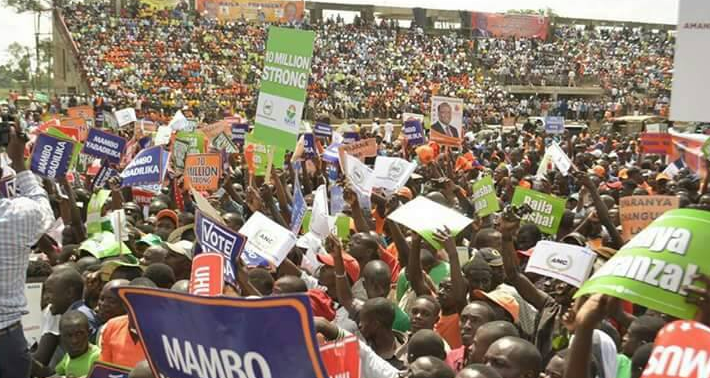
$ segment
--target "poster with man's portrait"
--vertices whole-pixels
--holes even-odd
[[[460,146],[463,133],[462,127],[463,121],[463,100],[458,98],[442,97],[434,96],[432,99],[430,138],[430,139],[440,144],[452,146]]]

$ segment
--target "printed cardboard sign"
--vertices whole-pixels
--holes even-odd
[[[196,242],[199,243],[201,250],[205,252],[216,252],[224,255],[224,277],[225,282],[234,285],[236,281],[236,273],[235,264],[247,242],[247,236],[233,231],[224,225],[219,219],[208,216],[198,202],[198,209],[195,220],[195,228]]]
[[[639,233],[668,210],[679,208],[679,198],[675,196],[669,196],[655,195],[653,196],[632,196],[620,198],[619,203],[620,207],[619,212],[622,228],[622,236],[625,241],[629,240],[634,236]]]
[[[117,164],[121,162],[121,156],[125,151],[127,140],[121,137],[95,128],[89,130],[88,135],[83,148],[82,153],[99,158],[105,159],[112,163]]]
[[[484,217],[500,210],[499,202],[496,193],[493,180],[490,176],[485,176],[477,181],[472,185],[473,199],[474,206],[476,213],[479,217]]]
[[[566,199],[544,194],[536,191],[518,186],[515,190],[511,204],[515,206],[519,206],[523,204],[527,204],[533,209],[533,213],[523,216],[522,220],[526,222],[535,224],[541,231],[547,234],[556,234],[563,214],[565,209]]]
[[[557,279],[576,287],[580,287],[584,281],[588,278],[596,258],[596,254],[586,247],[582,247],[568,244],[549,241],[539,241],[534,248],[533,253],[529,260],[525,271],[534,273]]]
[[[114,114],[120,128],[121,127],[131,122],[136,122],[137,120],[135,110],[134,108],[126,108],[116,111]]]
[[[193,295],[212,297],[222,295],[225,281],[224,276],[225,257],[220,253],[200,253],[193,258],[191,275],[188,292]]]
[[[449,228],[454,237],[472,222],[472,220],[462,215],[453,209],[446,207],[424,197],[420,196],[400,207],[389,215],[388,218],[409,228],[419,234],[424,239],[437,249],[443,248],[440,244],[433,239],[432,234],[439,229],[443,229],[445,226]],[[436,216],[421,216],[424,214],[436,214]]]
[[[560,116],[546,116],[545,119],[545,132],[548,134],[562,134],[565,129],[565,123],[564,117]]]
[[[569,171],[572,166],[572,162],[568,156],[564,152],[556,143],[554,143],[548,147],[546,151],[550,153],[550,158],[553,163],[562,174],[563,176],[567,176]]]
[[[122,182],[122,187],[126,187],[157,184],[158,185],[162,184],[164,178],[167,171],[167,166],[169,159],[169,152],[164,151],[159,145],[151,148],[140,151],[136,156],[126,167],[121,174]]]
[[[672,135],[668,133],[654,133],[646,132],[641,134],[640,144],[642,153],[647,154],[651,154],[670,155],[673,151]]]
[[[325,123],[320,122],[316,122],[314,126],[314,130],[313,130],[316,136],[321,137],[331,137],[332,135],[332,127],[329,125]]]
[[[75,143],[71,141],[44,134],[40,134],[36,140],[34,150],[31,159],[31,171],[45,178],[54,179],[66,176],[72,161]]]
[[[188,378],[205,377],[276,377],[327,378],[324,367],[320,359],[312,316],[312,311],[308,297],[304,294],[250,299],[227,297],[202,297],[156,289],[124,286],[117,289],[118,295],[126,306],[128,313],[136,327],[154,377]]]
[[[403,123],[403,130],[404,136],[409,146],[417,146],[425,143],[425,139],[423,129],[422,121],[418,119],[405,119]]]
[[[327,370],[329,377],[358,378],[361,376],[360,367],[359,342],[355,336],[351,336],[344,339],[328,343],[321,345],[320,350],[322,360]]]
[[[220,151],[224,151],[231,154],[239,152],[233,141],[224,133],[219,133],[216,137],[212,139],[212,144],[216,149]]]
[[[79,106],[71,107],[67,109],[67,114],[69,118],[75,118],[94,119],[95,117],[94,110],[92,106],[88,105]]]
[[[710,234],[707,230],[710,225],[707,212],[699,210],[683,209],[674,209],[666,212],[628,242],[607,262],[585,282],[575,296],[593,293],[601,293],[613,296],[683,319],[692,319],[697,311],[696,306],[685,301],[687,293],[683,290],[684,286],[692,284],[692,277],[697,273],[710,271],[710,261],[707,257],[707,247],[710,243]]]
[[[187,154],[185,161],[184,179],[185,189],[194,188],[200,191],[216,191],[219,187],[219,182],[222,175],[222,162],[220,153],[210,153],[208,154]]]
[[[349,181],[357,191],[365,195],[370,195],[374,182],[374,171],[366,165],[356,158],[348,154],[346,155],[344,160],[340,160],[345,164],[344,172]]]
[[[249,125],[244,123],[234,123],[231,125],[232,135],[232,139],[235,143],[243,145],[245,141],[245,137],[248,132]]]
[[[390,193],[395,192],[405,185],[409,178],[415,170],[417,166],[417,162],[410,162],[400,158],[380,156],[376,158],[373,174],[374,174],[373,186],[383,188]]]
[[[122,367],[110,364],[100,361],[95,361],[87,377],[90,378],[128,378],[131,370]]]
[[[708,366],[710,366],[710,355],[706,352],[710,350],[710,327],[695,321],[686,321],[678,320],[667,325],[659,331],[654,343],[654,347],[641,377],[646,378],[674,378],[678,377],[691,378],[707,378],[709,374]]]
[[[344,160],[345,153],[346,154],[350,155],[362,161],[367,157],[373,157],[377,155],[377,144],[375,138],[371,138],[360,141],[358,141],[348,144],[344,144],[339,146],[338,150],[339,156],[339,160],[341,163],[341,168],[343,168],[342,163]]]
[[[463,135],[463,100],[458,98],[443,97],[435,96],[432,99],[431,118],[430,139],[440,144],[451,146],[460,146]]]
[[[42,309],[40,305],[42,301],[42,283],[26,283],[24,292],[27,300],[27,307],[28,313],[22,316],[22,323],[24,335],[27,341],[28,345],[32,345],[40,340],[41,336],[41,328],[43,316]]]
[[[263,260],[276,267],[280,266],[283,261],[294,246],[297,238],[295,234],[289,230],[281,226],[260,212],[255,212],[240,229],[240,233],[247,237],[245,252],[242,257],[249,266],[260,266],[263,262]]]

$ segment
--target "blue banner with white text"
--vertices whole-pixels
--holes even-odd
[[[100,158],[105,159],[111,163],[118,164],[120,163],[121,157],[125,150],[127,141],[122,137],[94,128],[90,129],[82,151],[85,154]]]

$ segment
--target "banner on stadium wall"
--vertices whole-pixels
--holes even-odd
[[[274,27],[270,27],[267,42],[264,66],[255,120],[254,136],[268,144],[290,150],[294,149],[299,131],[309,77],[311,70],[311,62],[313,55],[314,32]]]
[[[674,209],[665,213],[627,243],[608,261],[589,278],[576,293],[575,297],[593,293],[607,294],[682,319],[692,319],[698,310],[696,305],[686,302],[687,293],[683,287],[693,284],[693,278],[697,273],[710,271],[710,261],[707,257],[707,246],[710,241],[710,234],[706,230],[710,223],[705,211],[689,209]]]
[[[549,18],[542,16],[533,15],[515,14],[485,13],[483,12],[471,12],[471,28],[473,37],[518,37],[547,39],[549,24]]]
[[[295,22],[303,19],[305,5],[305,1],[261,0],[196,0],[196,8],[199,13],[206,12],[208,17],[226,20],[236,20],[242,18],[249,20],[258,20],[262,19],[268,22]]]
[[[180,0],[140,0],[141,3],[146,4],[151,7],[157,9],[162,10],[166,8],[175,8],[180,2]]]
[[[226,297],[202,297],[150,288],[126,287],[117,288],[118,295],[126,306],[128,313],[136,327],[148,362],[155,377],[187,378],[192,377],[277,377],[326,378],[326,370],[320,358],[313,322],[311,305],[307,296],[302,294],[254,299],[246,299]]]
[[[679,10],[674,57],[672,88],[673,95],[671,99],[670,110],[670,119],[674,121],[697,122],[705,122],[710,121],[710,111],[704,100],[710,80],[707,74],[706,65],[708,58],[707,44],[708,32],[707,26],[710,21],[710,2],[703,0],[684,0],[679,2]]]

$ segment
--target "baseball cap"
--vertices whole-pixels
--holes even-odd
[[[495,249],[491,248],[481,248],[476,252],[476,256],[479,256],[483,258],[490,267],[496,267],[503,266],[503,262],[502,257],[499,252]]]
[[[154,234],[146,234],[137,241],[136,240],[136,244],[140,244],[139,243],[148,245],[150,247],[159,245],[162,243],[162,239],[158,236]]]
[[[131,267],[143,270],[146,268],[138,262],[134,255],[124,255],[119,259],[115,259],[103,262],[99,271],[100,277],[102,281],[109,281],[113,273],[117,268],[122,267]]]
[[[179,224],[178,217],[174,210],[167,209],[163,209],[156,214],[156,220],[158,221],[163,218],[167,217],[169,218],[177,225]]]
[[[474,297],[481,299],[487,299],[505,310],[509,313],[515,322],[517,322],[519,318],[520,306],[516,299],[511,295],[501,290],[495,290],[487,293],[483,291],[479,290],[474,290]]]
[[[359,278],[360,270],[359,264],[356,259],[349,254],[346,253],[342,253],[345,269],[346,273],[352,282],[356,282]],[[318,254],[317,259],[323,264],[329,266],[334,267],[334,257],[330,254]]]
[[[193,244],[191,241],[182,240],[174,243],[165,243],[166,247],[173,252],[184,256],[191,260],[193,259],[193,251],[192,253]]]

